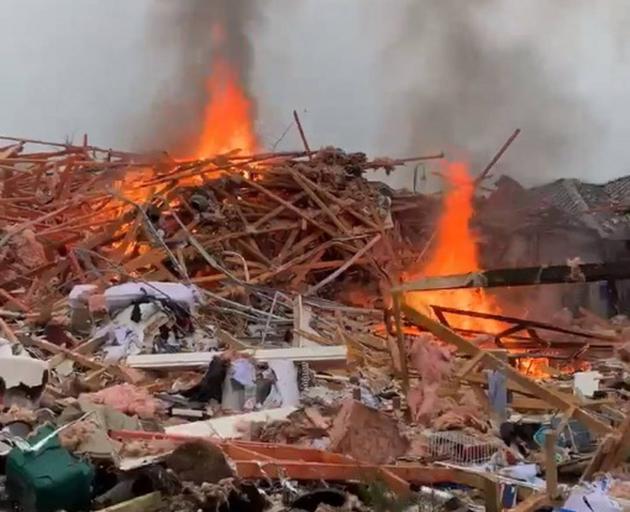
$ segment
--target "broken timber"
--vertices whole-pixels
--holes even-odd
[[[190,437],[169,431],[165,433],[134,431],[110,431],[110,436],[115,439],[142,439],[169,440],[179,444],[194,439],[204,439],[218,445],[235,465],[236,472],[240,478],[273,479],[291,479],[307,481],[352,481],[365,482],[380,480],[387,484],[391,490],[400,495],[410,494],[410,483],[418,485],[434,485],[442,483],[455,483],[475,488],[483,491],[486,499],[486,511],[495,512],[500,510],[498,499],[499,483],[490,475],[453,468],[438,467],[415,464],[375,465],[363,464],[346,455],[304,447],[275,443],[220,439],[215,436]]]
[[[594,432],[601,435],[607,434],[612,431],[611,427],[580,407],[573,398],[559,393],[530,379],[490,352],[484,351],[449,328],[421,313],[406,304],[402,303],[401,311],[409,321],[423,327],[440,339],[456,346],[461,352],[479,360],[486,367],[503,372],[508,379],[519,385],[532,395],[547,402],[555,408],[563,411],[572,410],[572,417],[581,422]],[[397,324],[399,324],[399,315],[397,314]],[[400,292],[394,292],[400,297]]]
[[[431,305],[437,318],[445,325],[450,327],[448,320],[445,314],[459,315],[474,318],[478,318],[498,321],[504,323],[513,325],[503,331],[493,335],[498,345],[501,345],[502,338],[510,336],[522,331],[527,331],[531,334],[530,330],[539,329],[547,331],[556,332],[604,342],[608,345],[619,341],[619,337],[577,329],[571,329],[560,327],[547,323],[533,320],[501,315],[465,310],[434,305]],[[537,334],[533,337],[529,337],[543,346],[551,345],[551,342],[541,339]]]

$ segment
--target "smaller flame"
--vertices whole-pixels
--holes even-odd
[[[549,377],[551,375],[549,358],[543,357],[524,357],[517,360],[517,369],[523,374],[535,379],[541,379]]]

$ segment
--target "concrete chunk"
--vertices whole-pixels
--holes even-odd
[[[401,435],[396,421],[392,418],[379,411],[369,408],[361,403],[347,398],[343,404],[333,423],[330,433],[331,449],[338,452],[351,456],[361,462],[373,464],[382,464],[389,463],[406,453],[409,444],[407,439]]]

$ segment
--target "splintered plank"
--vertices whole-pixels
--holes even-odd
[[[283,261],[286,257],[289,251],[295,242],[295,241],[299,234],[299,228],[294,228],[290,230],[280,250],[277,255],[273,260],[274,263],[279,263]]]
[[[127,262],[122,266],[127,273],[130,273],[140,268],[145,267],[155,266],[166,258],[166,253],[161,247],[151,249],[150,251]]]
[[[338,237],[339,233],[335,231],[328,226],[314,219],[299,208],[296,207],[292,204],[260,184],[252,180],[240,176],[240,179],[248,184],[252,187],[294,212],[306,221],[312,224],[328,234],[330,236],[334,238]]]
[[[24,222],[17,226],[12,226],[9,232],[4,236],[0,240],[0,248],[7,244],[12,237],[29,228],[43,221],[56,216],[64,212],[69,209],[73,206],[77,205],[71,203],[65,205],[62,207],[51,212],[45,214],[35,219]]]
[[[350,235],[350,229],[341,219],[338,215],[329,208],[326,204],[309,185],[299,173],[293,169],[289,169],[289,171],[294,180],[299,184],[308,195],[322,210],[338,228],[341,232],[347,235]]]
[[[381,235],[378,234],[364,246],[355,253],[348,261],[317,284],[313,286],[307,291],[305,295],[311,295],[335,279],[351,266],[364,255],[381,239]]]
[[[23,336],[21,340],[23,344],[35,346],[52,354],[62,354],[67,358],[72,360],[83,367],[93,370],[100,370],[106,368],[106,366],[83,355],[66,348],[62,347],[41,339]]]
[[[350,205],[346,203],[324,187],[320,187],[306,176],[302,175],[304,182],[317,190],[328,200],[338,205],[341,209],[354,217],[368,227],[375,230],[379,229],[378,225],[366,216],[361,214],[356,207],[356,202],[352,201]]]
[[[252,229],[257,229],[263,225],[267,222],[275,218],[288,208],[281,204],[270,212],[263,216],[251,225]],[[306,196],[305,192],[301,192],[291,197],[288,201],[289,203],[294,204],[299,200]]]
[[[276,258],[276,263],[283,263],[287,258],[291,257],[300,253],[304,250],[312,243],[318,240],[322,235],[322,231],[316,230],[303,238],[298,242],[288,247],[288,249],[285,253],[285,246],[281,251]],[[296,237],[299,233],[299,230],[296,230]]]

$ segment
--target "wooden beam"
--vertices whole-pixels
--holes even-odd
[[[428,277],[401,285],[391,291],[397,292],[421,291],[471,288],[484,288],[546,284],[575,283],[630,279],[630,266],[627,262],[621,261],[609,263],[592,263],[573,266],[563,265],[500,269],[488,270],[459,275]]]
[[[479,353],[463,364],[461,368],[457,371],[456,376],[461,379],[467,377],[469,373],[475,369],[482,361],[485,357],[486,353],[484,351],[480,351]]]
[[[151,493],[131,499],[103,509],[101,509],[101,512],[151,512],[160,509],[164,506],[164,501],[160,492],[156,491]]]
[[[589,481],[600,469],[604,460],[609,456],[617,445],[616,443],[616,439],[613,434],[609,434],[600,442],[588,465],[585,469],[580,479],[581,482]]]
[[[555,408],[564,411],[576,405],[573,413],[575,418],[583,423],[596,434],[606,434],[611,432],[611,427],[595,417],[590,413],[580,408],[573,398],[568,397],[530,379],[493,354],[488,352],[484,359],[484,366],[504,372],[508,379],[518,384],[534,396],[546,401]],[[454,345],[462,352],[474,357],[482,350],[449,328],[423,314],[404,303],[401,309],[407,319],[431,332],[440,339]]]
[[[501,496],[501,488],[498,482],[488,479],[484,483],[485,512],[500,512],[503,510]]]
[[[522,330],[528,330],[528,334],[533,338],[529,329],[534,328],[592,339],[607,341],[614,343],[619,341],[619,337],[615,335],[610,335],[579,329],[572,329],[560,327],[549,323],[533,320],[489,313],[437,306],[432,306],[437,315],[440,319],[444,318],[444,313],[448,313],[460,316],[492,320],[514,325],[494,335],[498,339],[506,337]],[[445,320],[442,323],[448,324]],[[540,342],[544,340],[536,339]]]
[[[111,431],[110,436],[115,439],[124,440],[140,439],[165,440],[178,444],[194,439],[205,439],[215,444],[227,453],[235,464],[239,477],[267,479],[272,478],[293,478],[298,480],[355,481],[361,482],[384,481],[395,493],[404,494],[409,493],[409,484],[427,485],[431,486],[443,483],[456,483],[481,490],[486,496],[486,510],[494,512],[500,511],[498,482],[491,476],[455,468],[447,468],[407,463],[380,466],[361,464],[347,455],[292,445],[251,441],[231,440],[219,440],[216,432],[203,436],[187,436],[172,431],[186,426],[168,427],[167,433],[139,431]]]
[[[399,355],[399,366],[401,370],[403,387],[403,391],[406,395],[409,390],[409,375],[408,360],[407,347],[402,328],[402,321],[401,316],[402,312],[401,307],[402,307],[401,296],[398,294],[393,294],[393,308],[396,333],[396,338]]]
[[[81,366],[93,370],[99,370],[106,369],[106,366],[83,355],[75,352],[64,347],[58,346],[45,340],[25,336],[21,336],[20,341],[26,345],[32,345],[53,354],[62,354],[67,358],[72,360]]]
[[[242,352],[260,361],[287,360],[313,362],[345,362],[347,355],[347,347],[338,345],[332,346],[320,346],[281,348],[277,349],[262,349],[246,350]],[[194,369],[206,367],[220,352],[192,352],[188,353],[152,354],[130,356],[126,359],[129,367],[142,369]]]
[[[314,182],[307,177],[302,175],[303,180],[312,187],[316,189],[328,200],[338,205],[343,211],[347,211],[349,214],[365,224],[369,229],[378,230],[379,226],[371,219],[362,214],[359,209],[356,208],[356,202],[353,201],[349,203],[342,200],[323,187],[318,186],[318,184]]]
[[[618,432],[618,449],[614,450],[610,465],[604,466],[604,470],[609,471],[625,463],[630,457],[630,414],[620,426]]]
[[[520,133],[522,131],[518,127],[513,133],[504,143],[499,149],[498,151],[487,165],[480,174],[480,175],[476,177],[474,183],[477,187],[488,175],[491,170]]]
[[[328,234],[335,239],[340,234],[331,229],[326,225],[314,219],[308,215],[301,209],[296,207],[291,203],[285,200],[273,192],[272,192],[265,187],[255,181],[254,181],[241,176],[237,178],[235,175],[235,179],[239,179],[246,183],[250,186],[263,193],[272,199],[284,206],[288,209],[293,211],[305,220]]]
[[[281,204],[271,211],[261,217],[255,222],[249,226],[255,230],[259,228],[267,222],[273,219],[283,212],[287,207]],[[307,195],[303,192],[299,192],[288,200],[291,204],[295,203]]]
[[[548,431],[545,437],[545,469],[546,491],[550,501],[554,501],[559,497],[558,484],[558,472],[557,463],[555,455],[556,451],[557,435],[552,431]]]

